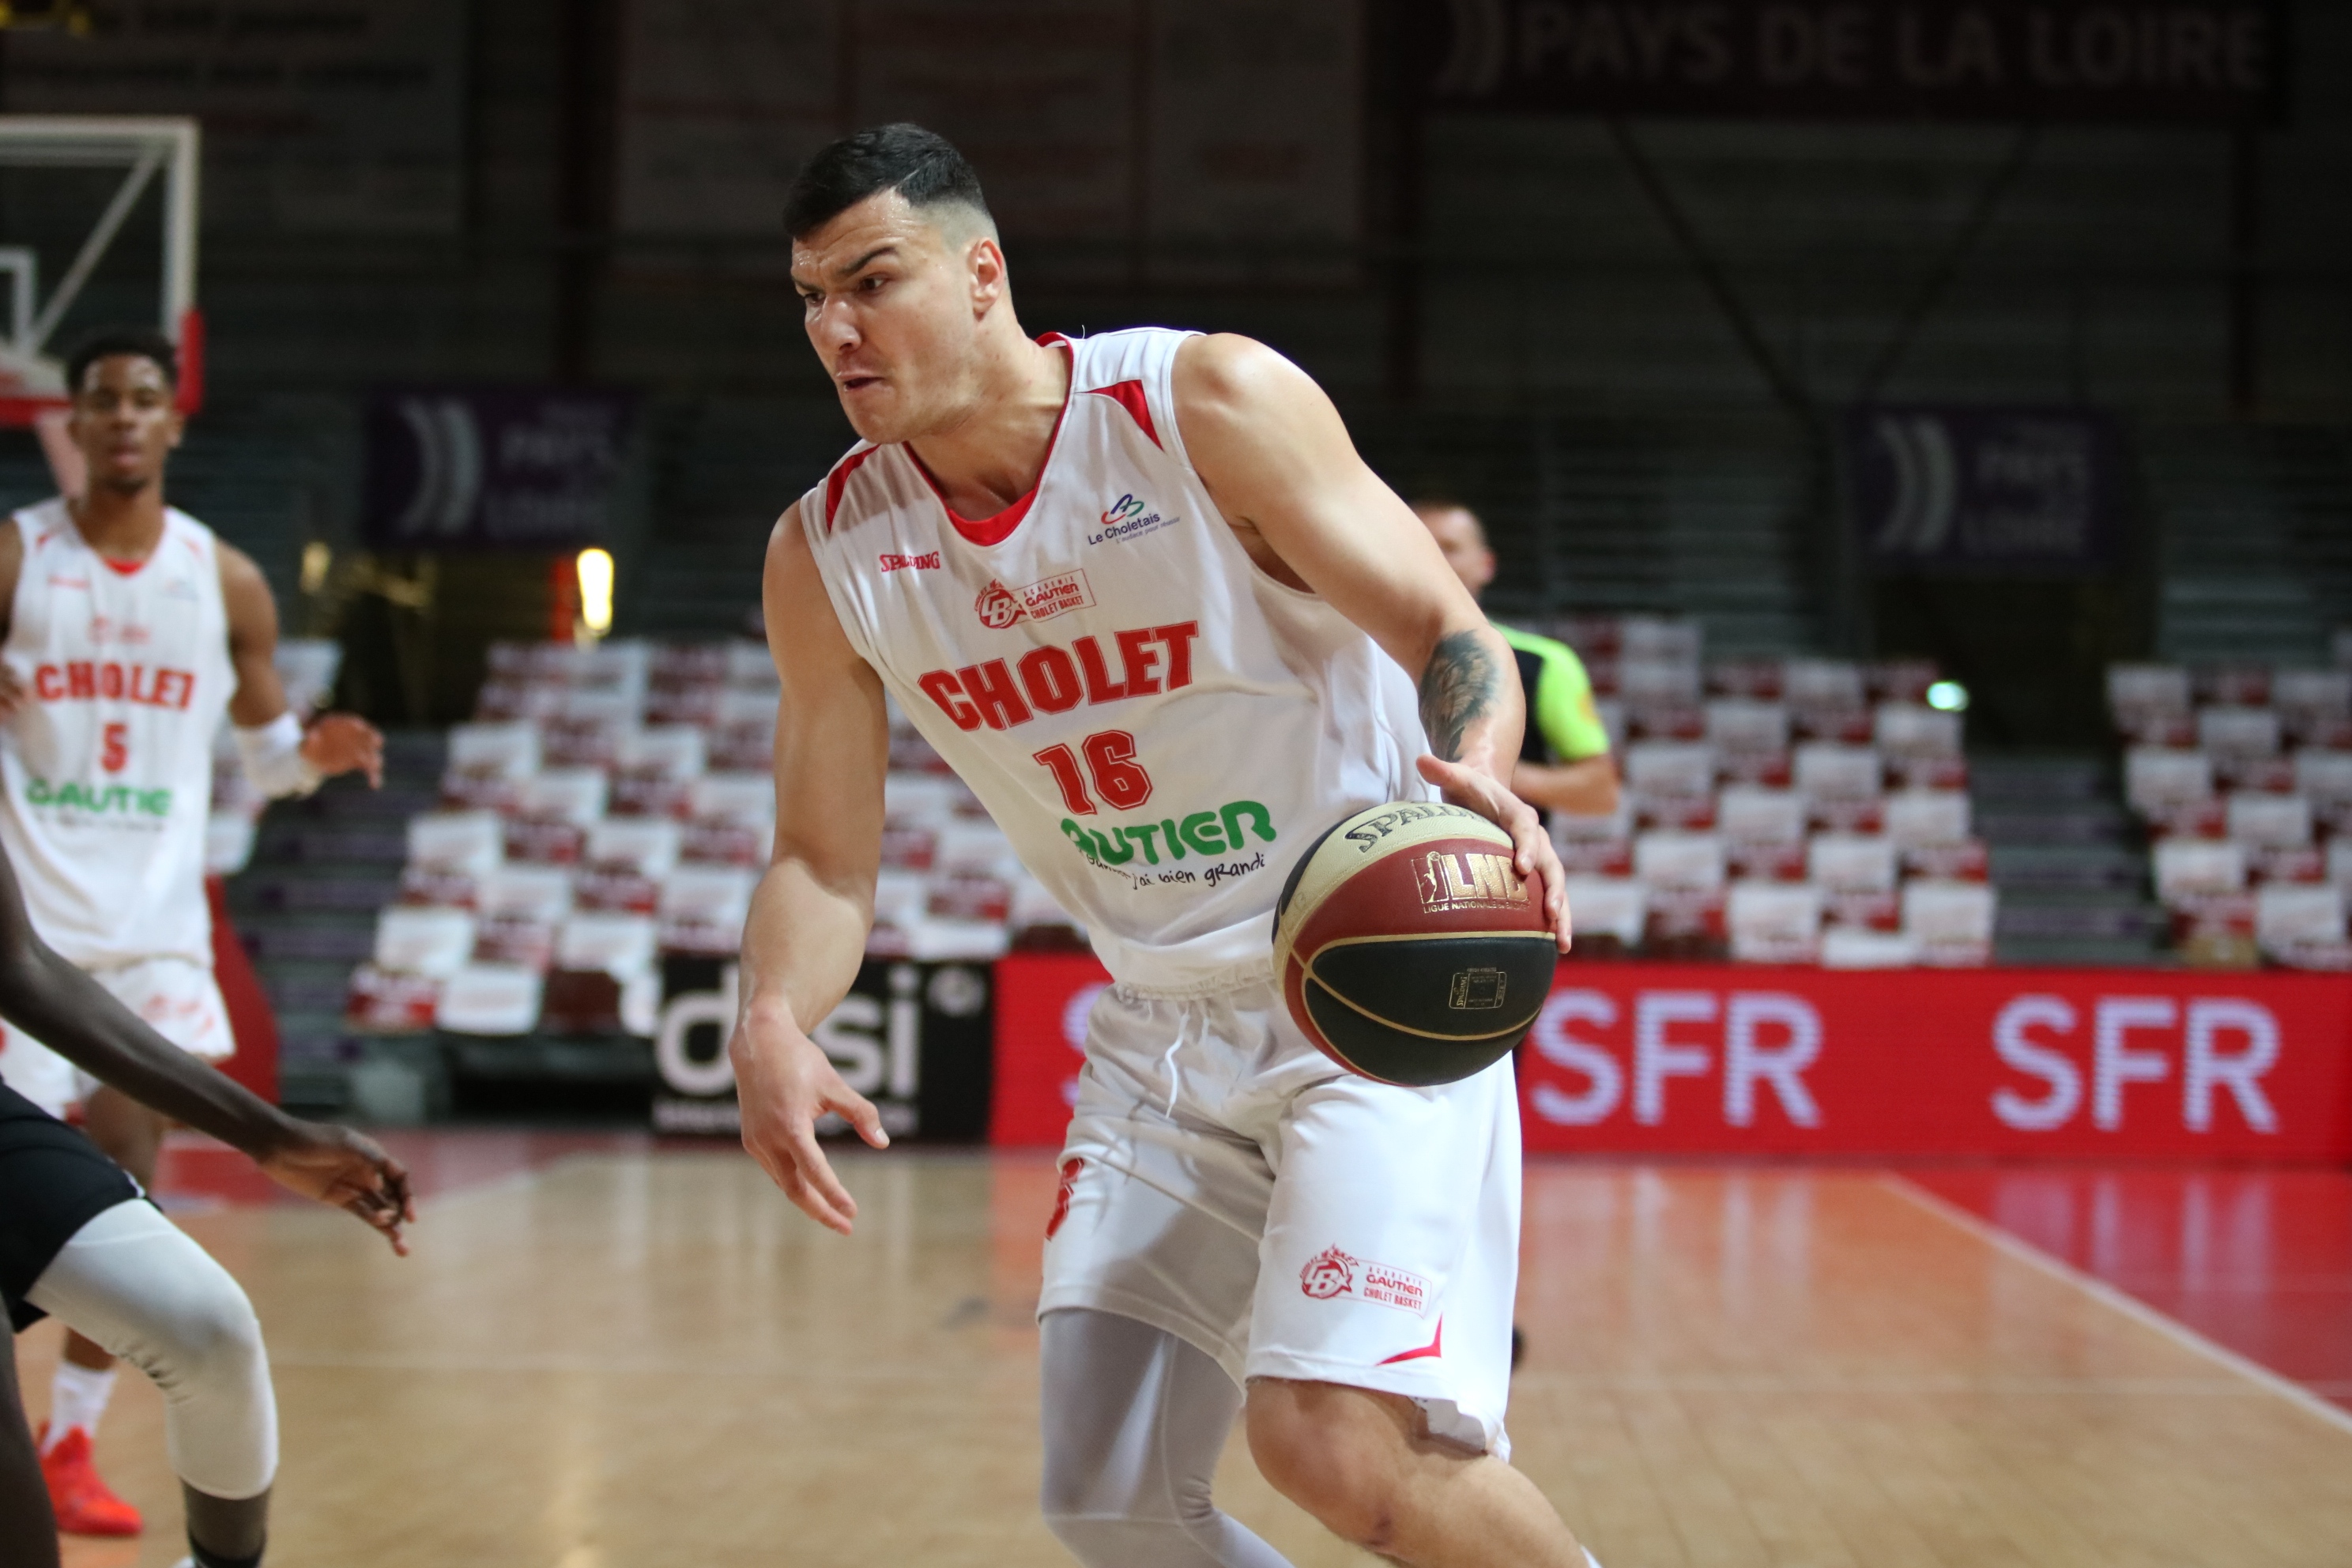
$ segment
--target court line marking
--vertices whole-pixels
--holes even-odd
[[[479,1198],[510,1195],[539,1184],[543,1179],[564,1172],[567,1167],[584,1162],[636,1156],[646,1152],[620,1149],[575,1149],[553,1155],[542,1163],[528,1164],[478,1181],[449,1187],[416,1201],[420,1216],[429,1208],[435,1210]]]
[[[2169,1380],[2085,1378],[1963,1377],[1704,1377],[1611,1378],[1521,1373],[1513,1377],[1514,1398],[1526,1390],[1583,1394],[1714,1394],[1853,1397],[1895,1396],[1909,1398],[1953,1395],[1975,1399],[2217,1400],[2267,1400],[2270,1392],[2228,1375]]]
[[[323,1371],[386,1371],[457,1373],[733,1377],[794,1384],[991,1383],[1028,1374],[1016,1360],[811,1368],[804,1360],[728,1361],[724,1365],[661,1357],[616,1357],[592,1352],[451,1353],[428,1351],[342,1352],[272,1347],[273,1365]],[[2269,1392],[2233,1377],[2163,1379],[1978,1377],[1590,1376],[1521,1373],[1513,1386],[1596,1393],[1686,1393],[1933,1395],[1954,1394],[2052,1397],[2261,1398]]]
[[[2231,1371],[2347,1436],[2352,1436],[2352,1413],[2316,1394],[2308,1388],[2212,1340],[2127,1293],[1895,1173],[1880,1175],[1879,1184],[1895,1195],[1969,1234],[2011,1258],[2068,1285],[2185,1349]]]
[[[543,1173],[577,1157],[569,1153],[559,1156],[545,1166],[528,1166],[476,1182],[442,1190],[429,1196],[415,1199],[420,1220],[428,1212],[437,1212],[460,1204],[518,1193],[537,1184]]]
[[[927,1364],[893,1364],[816,1369],[792,1359],[765,1362],[733,1359],[722,1365],[654,1357],[618,1357],[588,1351],[524,1354],[495,1352],[474,1354],[419,1351],[353,1352],[285,1350],[270,1347],[272,1365],[319,1370],[422,1372],[425,1373],[648,1376],[696,1375],[805,1384],[914,1383],[918,1384],[990,1383],[1008,1377],[1034,1381],[1034,1367],[1013,1361],[970,1363],[947,1360]]]

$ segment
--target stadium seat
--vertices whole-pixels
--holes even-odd
[[[1574,923],[1572,958],[1621,957],[1641,946],[1647,913],[1647,892],[1643,883],[1628,876],[1583,876],[1571,873],[1562,881]]]
[[[1732,885],[1727,900],[1727,920],[1731,957],[1738,962],[1786,964],[1811,963],[1819,961],[1824,913],[1823,889],[1815,885],[1750,880]]]

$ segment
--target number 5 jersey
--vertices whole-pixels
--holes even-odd
[[[1181,331],[1141,328],[1076,341],[1045,336],[1070,357],[1070,389],[1036,488],[993,518],[956,517],[908,447],[859,444],[800,502],[799,518],[844,631],[920,731],[973,790],[1034,875],[1088,933],[1097,952],[1118,979],[1158,990],[1207,986],[1268,954],[1271,911],[1286,872],[1321,830],[1366,805],[1429,795],[1413,768],[1425,745],[1412,681],[1366,635],[1320,599],[1270,578],[1245,553],[1186,457],[1170,386]]]
[[[167,955],[211,968],[210,919],[203,883],[214,738],[236,685],[215,535],[181,511],[167,510],[163,531],[152,555],[136,564],[109,561],[87,545],[60,499],[16,512],[24,549],[8,634],[0,655],[23,694],[20,707],[0,732],[0,840],[16,869],[39,934],[71,963],[96,970]]]

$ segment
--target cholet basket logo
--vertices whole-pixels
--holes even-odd
[[[1006,587],[1000,580],[992,579],[976,599],[974,608],[982,623],[991,629],[1006,629],[1024,618],[1041,621],[1095,604],[1085,572],[1070,570],[1016,589]]]

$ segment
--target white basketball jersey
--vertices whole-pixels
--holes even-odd
[[[1390,799],[1427,797],[1412,764],[1424,745],[1412,682],[1367,636],[1317,596],[1278,584],[1250,561],[1184,454],[1170,384],[1181,331],[1140,328],[1074,342],[1048,334],[1071,355],[1071,389],[1036,489],[997,516],[978,521],[954,517],[909,449],[859,444],[801,501],[800,518],[845,632],[924,735],[975,792],[1038,880],[1088,930],[1097,953],[1118,979],[1157,989],[1204,985],[1269,954],[1271,911],[1291,867],[1322,830],[1353,812]]]
[[[0,655],[27,699],[0,734],[0,835],[41,936],[73,963],[95,969],[167,955],[211,965],[210,918],[204,885],[205,827],[210,804],[213,739],[236,686],[214,534],[181,511],[169,510],[157,548],[133,569],[103,558],[86,544],[61,500],[16,512],[24,550],[8,635]]]

